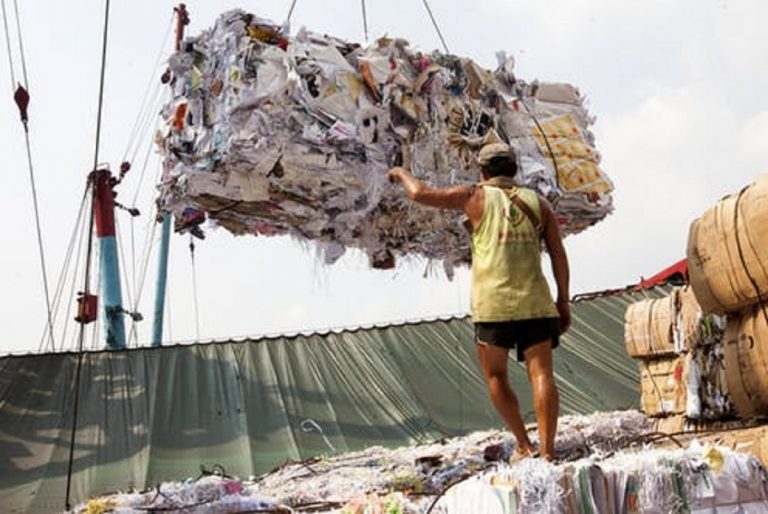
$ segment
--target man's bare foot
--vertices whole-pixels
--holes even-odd
[[[520,461],[526,458],[536,458],[540,457],[540,453],[534,446],[530,446],[525,448],[517,448],[510,458],[508,463],[512,464]]]

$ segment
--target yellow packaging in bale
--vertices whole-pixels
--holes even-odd
[[[613,185],[606,175],[598,168],[599,156],[584,138],[579,128],[570,115],[565,115],[551,118],[542,122],[538,125],[532,124],[530,130],[544,156],[555,161],[558,173],[559,185],[567,192],[593,193],[601,194],[613,191]]]

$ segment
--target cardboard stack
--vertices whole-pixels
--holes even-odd
[[[640,361],[641,391],[641,408],[648,416],[661,416],[673,414],[681,414],[685,411],[687,388],[685,371],[687,362],[684,353],[685,348],[680,345],[682,339],[674,337],[679,309],[680,289],[675,289],[670,295],[659,299],[648,299],[629,305],[625,315],[625,343],[630,356]]]
[[[699,421],[724,419],[733,415],[733,408],[728,398],[723,361],[723,340],[724,319],[717,316],[703,313],[689,285],[675,289],[665,298],[644,300],[629,306],[625,316],[625,343],[630,356],[639,360],[641,400],[641,408],[648,416],[667,419],[656,421],[667,432],[682,430],[686,419]]]
[[[724,338],[724,363],[725,381],[738,415],[745,419],[768,414],[768,251],[768,175],[762,175],[756,182],[744,188],[737,194],[727,196],[693,222],[690,230],[687,250],[691,285],[696,296],[704,311],[729,316]]]

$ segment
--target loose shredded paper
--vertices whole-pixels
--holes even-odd
[[[155,139],[165,159],[158,207],[175,214],[176,229],[204,237],[199,225],[207,218],[235,234],[287,235],[316,241],[327,264],[336,261],[350,246],[365,250],[374,267],[391,267],[395,255],[418,255],[443,262],[449,275],[453,266],[469,261],[469,244],[458,214],[419,207],[403,198],[401,191],[387,183],[386,170],[399,162],[435,187],[478,182],[480,176],[474,156],[482,144],[505,140],[518,152],[518,182],[539,192],[553,203],[564,234],[577,233],[605,218],[612,210],[612,183],[599,167],[600,157],[589,128],[594,122],[579,91],[569,84],[527,83],[514,77],[514,59],[497,52],[499,67],[492,73],[469,59],[435,52],[427,54],[410,48],[406,40],[383,37],[367,47],[302,29],[292,38],[285,28],[238,9],[222,14],[213,27],[183,42],[182,50],[169,59],[174,97],[162,110],[163,124]]]
[[[560,419],[556,449],[558,464],[530,458],[507,464],[515,445],[509,433],[498,431],[478,432],[425,445],[389,449],[374,447],[358,452],[286,464],[265,475],[242,480],[219,473],[179,482],[166,483],[143,493],[115,494],[90,500],[74,508],[78,514],[159,512],[212,513],[258,512],[335,512],[344,514],[475,513],[631,513],[714,512],[713,507],[745,508],[738,512],[763,512],[768,498],[768,472],[753,455],[737,453],[724,448],[700,446],[695,440],[688,449],[655,449],[641,443],[651,427],[650,420],[636,410],[582,416],[566,416]]]

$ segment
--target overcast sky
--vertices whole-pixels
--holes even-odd
[[[451,51],[493,68],[497,49],[514,54],[519,78],[573,83],[588,97],[604,171],[615,181],[615,213],[598,225],[565,241],[572,265],[572,294],[629,285],[684,257],[689,223],[720,198],[768,171],[768,30],[768,2],[757,0],[631,0],[541,0],[536,2],[431,0],[431,4]],[[464,271],[449,283],[437,266],[431,273],[425,261],[402,262],[394,272],[369,270],[366,258],[352,251],[331,268],[319,264],[312,246],[283,238],[239,237],[218,230],[196,245],[198,318],[195,312],[188,238],[173,236],[169,280],[170,319],[163,338],[174,341],[196,339],[217,339],[456,314],[468,309],[468,276]],[[103,12],[102,2],[18,0],[32,96],[30,129],[49,281],[54,292],[93,157]],[[165,59],[172,46],[169,38],[161,45],[170,25],[173,3],[159,0],[112,1],[101,157],[116,170],[125,154],[135,154],[134,169],[120,188],[120,200],[130,205],[135,195],[143,216],[132,223],[124,212],[118,215],[126,260],[124,298],[137,299],[145,321],[138,324],[138,344],[147,344],[151,333],[156,254],[152,252],[145,287],[137,294],[159,160],[150,153],[143,183],[139,180],[151,138],[149,130],[130,145],[131,135],[148,83],[153,93],[161,68],[153,68],[160,51]],[[5,44],[0,65],[0,193],[4,209],[0,274],[3,294],[0,321],[4,332],[0,353],[39,349],[46,315],[23,135],[12,99]],[[424,51],[440,47],[421,1],[366,1],[370,38],[386,34],[405,38]],[[360,42],[364,37],[358,0],[298,0],[291,24]],[[285,20],[290,0],[232,1],[189,0],[190,35],[212,25],[219,13],[237,6],[277,21]],[[73,346],[72,323],[64,335],[65,306],[74,302],[67,284],[54,335],[57,348]],[[18,47],[11,32],[17,76],[21,75]]]

